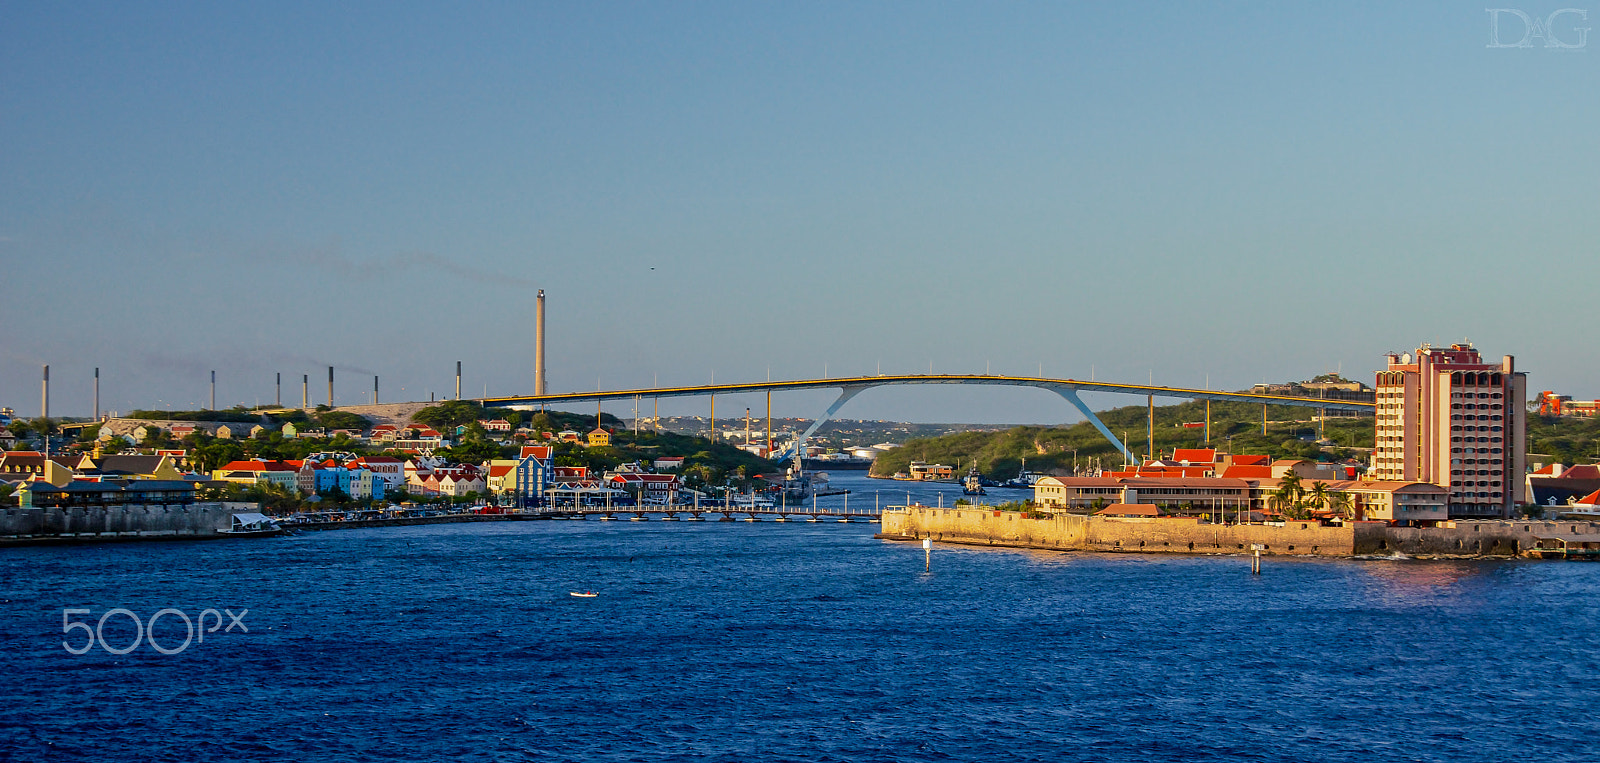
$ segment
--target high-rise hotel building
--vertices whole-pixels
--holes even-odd
[[[1376,374],[1376,440],[1372,473],[1377,479],[1428,482],[1447,488],[1450,518],[1511,518],[1515,507],[1524,502],[1526,447],[1526,373],[1514,371],[1514,357],[1507,355],[1499,363],[1487,363],[1470,344],[1454,344],[1443,350],[1424,345],[1414,354],[1388,354],[1386,369]]]

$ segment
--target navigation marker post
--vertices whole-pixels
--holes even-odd
[[[1260,575],[1261,551],[1264,545],[1258,544],[1251,544],[1251,548],[1253,552],[1252,567],[1252,574]]]
[[[931,538],[923,538],[923,546],[925,553],[925,572],[931,571]]]

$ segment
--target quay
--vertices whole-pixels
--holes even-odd
[[[802,508],[719,506],[705,504],[699,507],[645,506],[619,507],[601,507],[559,510],[542,514],[546,518],[583,520],[593,516],[605,521],[616,520],[618,514],[629,515],[629,521],[648,521],[651,515],[660,516],[659,521],[705,521],[704,515],[722,515],[717,521],[739,521],[758,522],[763,521],[786,522],[792,521],[881,522],[882,513],[875,511],[856,511]],[[686,519],[678,515],[687,515]]]
[[[648,521],[655,515],[657,521],[706,521],[705,515],[721,515],[716,521],[783,522],[791,521],[857,523],[880,522],[881,512],[870,512],[775,508],[719,507],[707,504],[700,507],[652,506],[626,506],[567,508],[484,514],[464,513],[425,516],[368,518],[333,521],[284,523],[286,528],[311,531],[484,522],[568,520],[584,520],[595,517],[602,521],[616,521],[621,514],[631,521]]]
[[[1150,553],[1240,554],[1260,545],[1263,555],[1356,557],[1507,558],[1551,558],[1572,559],[1600,557],[1600,523],[1592,521],[1477,520],[1448,522],[1436,527],[1396,527],[1384,522],[1349,522],[1342,525],[1324,525],[1314,520],[1238,524],[1210,523],[1194,517],[1108,517],[1063,513],[1032,515],[983,507],[943,508],[914,506],[889,506],[882,515],[880,537],[893,540],[931,540],[945,543],[1039,549]]]

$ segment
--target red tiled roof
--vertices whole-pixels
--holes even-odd
[[[1585,505],[1593,505],[1600,504],[1600,490],[1595,491],[1577,500],[1575,503]]]
[[[1240,454],[1242,455],[1234,455],[1232,459],[1232,464],[1236,466],[1270,465],[1271,461],[1269,455]]]
[[[1142,516],[1155,517],[1160,516],[1160,509],[1154,505],[1144,504],[1119,504],[1110,505],[1095,514],[1105,516]]]
[[[291,462],[279,461],[245,460],[231,462],[220,468],[225,471],[247,471],[252,472],[275,471],[295,471],[299,466],[292,466]]]
[[[1224,470],[1221,476],[1225,478],[1238,479],[1271,478],[1271,465],[1233,465]]]
[[[1187,461],[1193,464],[1207,464],[1214,463],[1216,459],[1216,453],[1215,449],[1208,449],[1176,449],[1174,453],[1173,460],[1182,462]]]

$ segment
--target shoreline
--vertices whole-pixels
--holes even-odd
[[[1599,557],[1600,523],[1577,521],[1492,520],[1458,521],[1447,527],[1394,527],[1379,522],[1356,522],[1330,527],[1311,521],[1292,521],[1282,525],[1230,525],[1203,523],[1197,518],[1124,518],[1058,514],[1035,519],[1013,512],[988,509],[913,507],[884,512],[879,536],[888,539],[926,539],[965,545],[1112,552],[1206,554],[1255,553],[1270,556],[1384,557],[1474,559],[1542,558],[1587,559]]]
[[[1156,556],[1179,555],[1190,557],[1225,557],[1247,559],[1252,558],[1252,552],[1235,550],[1228,551],[1121,549],[1064,548],[1049,546],[1026,545],[1001,541],[982,541],[946,538],[934,542],[955,546],[1012,550],[1048,551],[1116,555],[1137,555]],[[1403,554],[1357,554],[1341,555],[1321,553],[1315,554],[1271,554],[1263,552],[1263,556],[1303,558],[1307,557],[1340,560],[1363,561],[1557,561],[1534,555],[1497,555]],[[900,543],[913,543],[922,541],[922,537],[876,533],[874,539]]]

